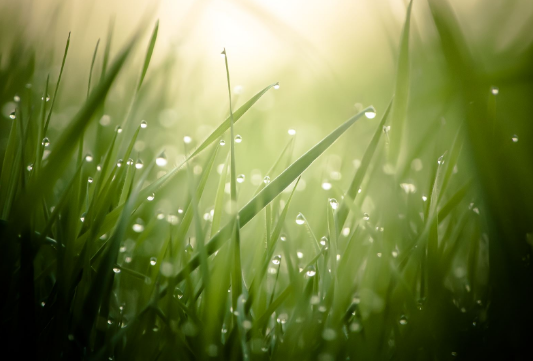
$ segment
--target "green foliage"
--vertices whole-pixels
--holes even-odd
[[[2,74],[2,102],[14,96],[9,84],[31,80],[36,85],[17,101],[13,115],[1,121],[11,123],[5,141],[0,179],[0,276],[2,328],[13,331],[3,339],[8,348],[29,359],[203,360],[208,359],[284,360],[429,359],[485,359],[495,355],[518,359],[532,353],[527,347],[533,295],[530,260],[532,239],[531,144],[512,140],[504,132],[496,107],[496,93],[485,86],[494,79],[489,73],[469,74],[476,64],[449,3],[439,0],[428,3],[441,42],[438,48],[448,64],[443,72],[452,79],[442,85],[458,99],[439,98],[450,110],[452,134],[445,134],[439,119],[430,121],[429,131],[414,130],[411,118],[416,111],[432,115],[432,106],[417,101],[424,91],[412,78],[414,42],[408,41],[413,35],[412,0],[408,5],[400,38],[395,80],[377,103],[389,102],[383,109],[368,106],[336,127],[293,161],[296,140],[276,141],[280,156],[243,154],[235,138],[241,117],[256,127],[261,120],[253,108],[278,82],[265,87],[233,111],[238,99],[232,93],[228,55],[224,49],[228,104],[221,107],[228,116],[194,148],[190,137],[177,145],[185,154],[167,167],[167,159],[136,147],[139,141],[150,142],[144,122],[134,126],[134,119],[142,119],[142,107],[153,101],[144,89],[154,92],[153,83],[168,75],[148,70],[157,44],[159,20],[152,30],[140,72],[133,82],[125,72],[142,33],[138,30],[114,57],[110,53],[114,25],[111,21],[101,64],[97,59],[98,39],[90,64],[87,91],[77,113],[62,127],[52,127],[62,102],[62,74],[69,59],[70,33],[66,44],[53,96],[48,100],[49,77],[46,72],[33,72],[34,63],[6,61],[12,75]],[[367,145],[361,159],[346,182],[329,183],[313,172],[337,145],[357,139]],[[249,193],[237,172],[247,158],[268,160],[269,169]],[[115,105],[108,96],[114,85],[135,84],[130,99]],[[119,127],[108,133],[106,116],[111,107],[121,108]],[[377,113],[380,121],[366,138],[361,129]],[[522,107],[525,98],[503,100]],[[99,69],[100,79],[91,90],[91,81]],[[527,139],[533,128],[529,126],[520,137]],[[531,78],[526,91],[533,93]],[[488,117],[491,127],[482,124]]]

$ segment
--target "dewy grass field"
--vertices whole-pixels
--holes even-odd
[[[64,1],[50,1],[48,11],[34,1],[0,2],[0,290],[3,356],[32,360],[488,360],[530,360],[533,356],[533,280],[530,256],[533,244],[533,5],[526,1],[474,1],[468,6],[452,0],[384,1],[369,5],[364,16],[346,1],[331,3],[298,2],[295,11],[324,33],[322,38],[292,31],[290,17],[278,18],[255,1],[192,2],[175,43],[160,49],[174,22],[150,5],[133,27],[119,20],[127,16],[90,6],[86,12]],[[210,54],[198,59],[194,53],[204,42],[193,40],[205,25],[200,15],[230,9],[257,20],[239,44],[229,31],[227,46],[206,46]],[[265,62],[260,28],[291,45]],[[315,15],[332,21],[343,35],[312,19]],[[389,21],[392,2],[401,15],[401,22]],[[346,24],[366,23],[352,38]],[[323,60],[322,45],[335,54]],[[369,35],[370,29],[382,29],[382,34]]]

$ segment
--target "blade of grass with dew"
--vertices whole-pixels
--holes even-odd
[[[295,191],[300,179],[300,176],[297,180],[289,197],[272,233],[271,238],[268,244],[262,266],[255,275],[249,287],[251,291],[248,298],[246,302],[246,311],[248,312],[251,306],[254,299],[254,294],[259,294],[259,288],[263,280],[264,275],[265,275],[275,250],[276,244],[280,236],[281,231],[283,226],[285,222],[286,216],[293,197]]]
[[[52,113],[57,96],[57,95],[63,72],[65,63],[69,48],[70,42],[70,38],[71,34],[69,31],[69,33],[66,44],[60,71],[54,92],[51,105],[48,114],[44,127],[43,134],[44,135],[46,136]]]
[[[135,38],[130,41],[119,55],[111,67],[110,71],[104,82],[100,84],[80,110],[58,141],[56,146],[51,152],[47,162],[44,166],[41,173],[33,183],[25,196],[25,200],[33,200],[30,202],[23,201],[21,206],[17,213],[30,213],[33,207],[27,204],[38,204],[42,196],[48,193],[59,176],[68,166],[69,160],[76,142],[88,124],[96,108],[101,104],[119,71],[120,71],[133,47]]]
[[[272,181],[258,194],[243,207],[239,213],[240,223],[241,227],[247,224],[260,211],[295,180],[351,126],[368,111],[372,110],[372,107],[368,107],[345,122],[318,143],[307,152],[294,162],[276,178]],[[227,239],[231,233],[232,229],[231,221],[219,231],[211,239],[206,245],[209,254],[214,253]],[[194,257],[187,267],[194,270],[198,265],[198,259]],[[178,280],[183,278],[182,271],[177,276]]]
[[[152,193],[156,192],[158,190],[177,174],[185,162],[183,162],[171,170],[165,175],[144,188],[141,192],[139,198],[136,208],[141,204],[142,200]],[[230,127],[230,118],[228,118],[195,150],[188,158],[189,161],[192,158],[197,155],[217,139]],[[233,115],[235,122],[243,116],[249,108],[259,100],[263,94],[276,84],[271,84],[258,93],[236,111]],[[107,215],[104,223],[102,229],[105,234],[115,223],[118,218],[122,208],[119,206]],[[104,170],[102,167],[102,174]],[[87,236],[82,235],[83,238]]]
[[[237,203],[235,151],[234,126],[234,122],[232,106],[230,76],[228,62],[228,57],[225,48],[222,53],[224,56],[226,72],[227,84],[229,101],[230,123],[230,179],[231,215],[235,222],[234,231],[232,237],[233,258],[232,277],[232,304],[234,309],[237,309],[238,298],[241,294],[243,285],[240,253],[240,234],[239,217],[237,214]]]
[[[107,249],[97,270],[97,273],[92,283],[87,297],[84,303],[82,319],[78,324],[78,328],[75,332],[81,340],[88,340],[89,335],[94,324],[101,301],[105,296],[103,293],[113,281],[114,273],[112,269],[115,265],[120,246],[120,242],[122,239],[129,221],[130,214],[135,204],[135,199],[138,195],[142,185],[149,173],[147,169],[143,176],[139,179],[137,187],[127,202],[123,210],[122,214],[115,231],[109,240]]]
[[[215,198],[214,212],[212,221],[211,230],[211,237],[218,231],[220,226],[223,209],[223,204],[225,192],[224,193],[230,159],[230,155],[228,152],[220,177]]]
[[[391,99],[374,134],[371,141],[364,154],[360,165],[356,172],[348,190],[346,194],[352,199],[356,198],[359,189],[370,164],[373,156],[377,148],[382,132],[383,128],[390,111],[394,100]],[[342,201],[337,212],[337,220],[339,229],[342,229],[348,215],[348,207],[345,203],[347,201]]]

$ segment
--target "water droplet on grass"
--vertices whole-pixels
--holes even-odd
[[[278,82],[272,87],[277,90],[280,88],[279,82]]]
[[[86,212],[84,212],[81,216],[80,218],[81,222],[84,222],[86,216]]]
[[[155,194],[153,193],[147,197],[148,202],[149,201],[153,201],[155,198]]]
[[[139,233],[143,231],[144,229],[144,224],[142,220],[138,218],[133,225],[132,228],[134,232]]]
[[[47,137],[45,137],[44,139],[43,137],[42,144],[44,147],[48,147],[50,144],[49,138]]]
[[[516,135],[517,134],[513,135],[511,139],[512,139],[512,142],[517,143],[519,140],[518,136]]]
[[[144,129],[147,128],[147,122],[144,120],[142,120],[140,124],[140,127]]]
[[[14,111],[12,111],[9,116],[10,119],[16,119],[16,112]]]
[[[494,95],[498,95],[499,93],[499,88],[495,86],[492,86],[491,89],[491,93]]]
[[[440,165],[444,164],[445,160],[444,159],[444,155],[441,155],[438,159],[438,164]]]
[[[192,142],[192,138],[189,136],[185,136],[183,139],[183,141],[187,144],[191,143]]]
[[[27,166],[27,170],[29,171],[32,171],[33,169],[33,163],[31,163]]]
[[[119,159],[116,164],[118,166],[116,167],[121,167],[123,163],[123,160],[121,159]]]
[[[241,175],[238,175],[236,179],[238,183],[243,183],[245,180],[245,175],[243,174],[239,174]]]
[[[292,136],[294,136],[296,134],[296,130],[291,128],[291,129],[288,130],[288,134]]]
[[[122,133],[122,131],[123,131],[121,126],[117,126],[116,131],[118,134]]]
[[[113,270],[113,272],[117,274],[121,272],[121,269],[117,267],[114,267]]]
[[[242,137],[240,135],[236,135],[234,139],[235,143],[241,143],[242,141]]]
[[[164,150],[156,159],[156,164],[161,167],[166,166],[167,164],[167,160]]]
[[[180,299],[182,298],[184,294],[182,290],[178,287],[175,287],[173,294],[173,297],[176,298]]]
[[[272,262],[273,264],[278,265],[281,263],[281,255],[276,255],[272,260]]]
[[[265,176],[263,180],[264,185],[265,184],[269,184],[270,182],[271,181],[269,176]]]
[[[47,103],[50,99],[50,96],[47,94],[46,96],[42,96],[41,99],[46,101]]]
[[[321,186],[323,186],[321,187],[325,190],[330,190],[332,188],[332,184],[327,181],[324,181]]]
[[[219,146],[224,146],[226,144],[225,141],[226,140],[221,139],[219,143],[221,145]]]
[[[150,265],[155,266],[157,262],[157,261],[156,257],[151,257],[150,260]]]
[[[333,210],[336,210],[337,209],[339,204],[337,200],[334,198],[329,198],[329,200],[328,200],[330,205]]]
[[[299,225],[303,225],[305,222],[305,218],[302,213],[299,213],[296,218],[296,223]]]
[[[368,119],[372,119],[375,118],[376,114],[376,111],[372,106],[370,110],[365,111],[365,115]]]
[[[20,102],[20,98],[21,100],[20,96],[16,95],[15,95],[13,99],[15,102]]]
[[[143,163],[141,159],[138,159],[135,165],[135,168],[138,169],[142,169],[143,167]]]
[[[91,183],[93,183],[93,178],[92,177],[88,177],[87,182],[88,180],[89,185]]]
[[[368,213],[364,213],[363,216],[363,220],[367,221],[371,218],[370,217]]]
[[[402,315],[399,320],[400,325],[406,325],[408,323],[407,319],[405,315]]]
[[[306,274],[308,277],[312,277],[316,275],[316,267],[313,265],[309,265],[311,266],[308,266],[306,270]]]

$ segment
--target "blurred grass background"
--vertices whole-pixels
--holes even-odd
[[[437,242],[443,252],[457,236],[457,245],[449,259],[454,272],[439,275],[444,289],[430,314],[403,339],[407,342],[391,344],[398,359],[455,357],[459,347],[459,357],[484,359],[495,355],[517,359],[531,353],[526,346],[533,314],[529,307],[532,296],[530,257],[533,222],[533,154],[531,121],[533,90],[533,4],[528,1],[455,1],[415,1],[411,16],[407,87],[399,88],[400,37],[406,16],[407,1],[160,1],[156,4],[144,1],[34,1],[0,2],[0,103],[3,120],[0,124],[0,160],[3,164],[13,120],[8,117],[16,107],[38,114],[38,100],[50,74],[49,94],[53,95],[67,37],[71,31],[70,48],[49,128],[50,150],[87,98],[87,85],[94,48],[100,38],[93,74],[93,85],[100,81],[105,47],[110,45],[110,59],[115,58],[142,21],[159,19],[159,33],[150,66],[136,102],[129,111],[151,31],[144,31],[135,50],[114,83],[99,116],[94,118],[84,137],[82,154],[91,154],[95,160],[82,168],[83,177],[94,177],[119,124],[124,127],[123,138],[130,139],[142,119],[149,124],[134,145],[132,157],[147,164],[165,150],[170,168],[184,160],[183,136],[191,136],[194,148],[228,116],[225,68],[219,52],[225,47],[228,53],[235,109],[267,85],[280,81],[280,89],[268,91],[234,128],[244,141],[235,145],[237,174],[245,174],[245,181],[238,185],[239,208],[249,201],[290,138],[294,139],[293,160],[301,155],[346,119],[372,103],[379,114],[374,120],[362,119],[304,173],[295,192],[283,231],[290,241],[290,253],[303,252],[305,257],[300,267],[312,259],[313,249],[306,230],[292,222],[301,211],[318,237],[328,234],[327,198],[339,198],[347,190],[391,97],[407,96],[405,124],[400,147],[388,138],[399,134],[393,123],[389,131],[383,133],[346,228],[349,236],[368,212],[370,226],[356,237],[362,245],[374,236],[368,229],[385,227],[384,248],[405,252],[413,239],[424,238],[429,211],[421,197],[431,197],[440,155],[452,174],[439,197],[439,210],[467,183],[467,190],[447,219],[438,223]],[[403,313],[398,309],[387,315],[389,276],[374,258],[363,262],[365,271],[356,288],[363,299],[361,312],[369,333],[362,346],[354,340],[357,350],[349,356],[388,358],[390,354],[378,352],[380,327]],[[189,200],[186,171],[182,173],[149,204],[140,209],[130,221],[149,223],[156,211],[177,215]],[[242,230],[241,250],[245,283],[251,280],[265,221],[258,217]],[[73,164],[45,196],[49,205],[56,204],[76,168]],[[210,178],[198,209],[202,216],[213,208],[219,179]],[[143,244],[143,263],[161,247],[164,230],[155,230]],[[149,297],[131,285],[132,294],[124,297],[142,304]],[[354,288],[355,267],[337,287]],[[193,159],[193,173],[199,175],[207,158]],[[165,168],[148,173],[146,185],[161,176]],[[320,355],[346,355],[325,346]],[[225,162],[226,154],[221,152],[215,160],[215,168]],[[413,184],[417,192],[406,191],[399,184]],[[135,232],[128,230],[124,241],[137,239]],[[298,300],[290,300],[285,308],[294,311]],[[272,356],[296,355],[288,349]],[[434,339],[428,340],[422,336],[429,328]],[[453,167],[446,161],[458,151]],[[363,248],[369,254],[381,254],[380,250]],[[421,275],[428,270],[422,255]],[[289,279],[280,275],[280,284],[287,285]],[[407,279],[420,279],[415,270]],[[123,142],[120,154],[126,151],[128,141]],[[40,231],[38,219],[32,229]],[[295,128],[294,138],[286,132]]]

